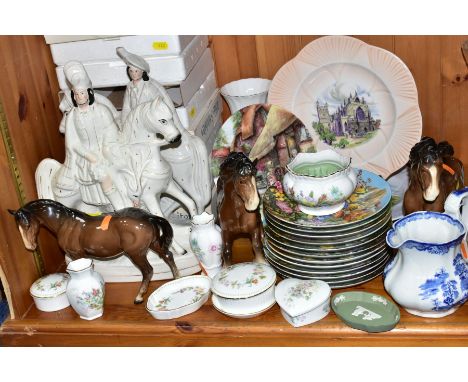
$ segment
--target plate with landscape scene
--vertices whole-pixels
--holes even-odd
[[[346,234],[337,233],[334,235],[330,234],[325,236],[310,234],[298,234],[289,230],[286,228],[266,218],[266,224],[265,228],[279,237],[283,237],[287,240],[301,243],[302,244],[325,245],[328,243],[332,243],[336,245],[343,244],[356,239],[356,238],[363,239],[375,234],[375,232],[384,226],[389,226],[391,219],[391,215],[387,214],[372,224],[359,230],[356,230]]]
[[[361,230],[371,226],[378,221],[383,219],[389,215],[391,211],[390,205],[385,208],[373,216],[366,219],[342,226],[333,226],[326,228],[313,226],[309,227],[301,225],[294,225],[293,223],[289,223],[276,217],[272,214],[268,212],[268,210],[263,208],[263,202],[260,210],[263,224],[266,225],[272,222],[274,223],[275,227],[279,227],[291,234],[299,236],[303,235],[307,236],[311,236],[319,238],[334,237],[337,235],[343,235],[347,236],[352,235]]]
[[[366,169],[386,177],[401,168],[408,160],[411,148],[420,140],[422,129],[422,119],[418,101],[418,96],[415,82],[410,71],[402,61],[391,52],[365,43],[358,39],[346,36],[327,36],[314,40],[301,50],[297,56],[280,68],[272,81],[268,97],[268,102],[278,105],[295,114],[306,126],[318,152],[331,147],[342,155],[351,157],[354,166]]]
[[[363,224],[386,208],[391,201],[391,190],[387,182],[379,176],[371,172],[361,169],[357,171],[357,185],[354,192],[347,200],[344,208],[332,215],[319,216],[309,215],[301,211],[297,203],[286,196],[282,189],[281,185],[273,185],[268,188],[263,196],[263,207],[265,211],[276,219],[295,226],[299,226],[316,230],[322,228],[340,228],[358,222]]]

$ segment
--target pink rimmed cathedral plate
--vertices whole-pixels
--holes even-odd
[[[400,59],[392,53],[348,36],[326,36],[311,42],[293,59],[283,66],[274,77],[269,91],[268,102],[280,106],[296,115],[305,125],[313,139],[318,151],[332,148],[344,155],[352,157],[352,166],[365,169],[386,177],[407,163],[412,146],[420,140],[422,129],[422,119],[418,103],[417,89],[410,71]]]

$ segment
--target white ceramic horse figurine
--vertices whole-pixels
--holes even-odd
[[[173,179],[173,172],[170,165],[161,154],[161,147],[180,143],[181,135],[179,130],[174,126],[171,109],[159,96],[155,100],[137,106],[128,116],[122,128],[122,137],[123,143],[122,148],[128,168],[120,169],[124,176],[128,196],[133,200],[136,207],[142,204],[153,214],[164,217],[160,203],[161,194],[166,194],[174,198],[186,206],[191,216],[197,214],[197,208],[194,202]],[[158,135],[164,137],[159,139]]]

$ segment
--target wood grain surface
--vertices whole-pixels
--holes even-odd
[[[145,309],[144,305],[133,305],[133,299],[140,283],[106,284],[104,316],[93,321],[81,320],[70,307],[58,312],[48,313],[42,312],[33,307],[23,320],[8,320],[1,329],[0,338],[1,343],[6,346],[191,346],[466,346],[468,342],[468,305],[463,306],[455,314],[439,319],[427,319],[413,316],[402,310],[400,323],[392,331],[372,334],[348,327],[332,312],[321,321],[299,328],[294,328],[283,319],[278,304],[258,317],[247,319],[238,319],[227,317],[214,309],[210,299],[199,311],[177,319],[161,321],[153,318]],[[382,289],[382,278],[378,278],[358,287],[348,288],[352,290],[363,290],[387,296]],[[162,282],[151,282],[150,292],[155,290]]]

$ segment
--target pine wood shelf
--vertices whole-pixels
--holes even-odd
[[[468,345],[468,305],[463,306],[453,315],[439,319],[426,319],[410,315],[401,309],[401,319],[397,327],[390,332],[371,334],[350,328],[341,322],[332,311],[325,319],[311,325],[300,328],[293,328],[282,318],[278,304],[261,316],[245,320],[227,317],[213,309],[210,299],[198,312],[174,320],[162,321],[155,320],[146,310],[144,305],[134,306],[132,301],[140,283],[119,283],[106,285],[105,311],[103,317],[93,321],[81,320],[70,307],[59,312],[47,313],[39,311],[33,305],[24,318],[6,321],[0,331],[0,344],[7,346],[214,346],[464,346]],[[382,288],[382,278],[377,279],[349,290],[363,290],[386,295]],[[162,282],[151,282],[150,292],[155,290]],[[333,291],[334,295],[343,290]]]

